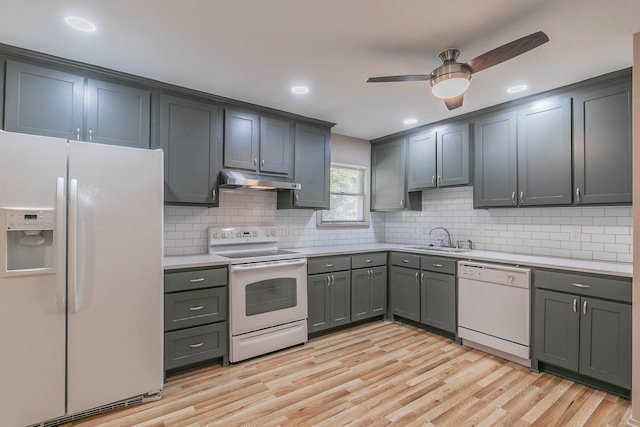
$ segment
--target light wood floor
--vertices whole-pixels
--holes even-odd
[[[260,426],[431,426],[624,426],[630,414],[630,403],[624,399],[548,374],[537,374],[524,367],[457,344],[450,340],[398,322],[375,322],[310,340],[307,344],[226,367],[218,365],[170,378],[159,401],[134,406],[99,416],[73,422],[65,426],[147,426],[151,427]]]

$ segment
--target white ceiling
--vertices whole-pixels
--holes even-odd
[[[0,42],[138,75],[223,96],[337,123],[333,132],[367,140],[474,110],[632,66],[632,34],[640,31],[640,0],[221,0],[0,0]],[[428,91],[428,82],[365,83],[367,77],[404,74],[427,74],[440,64],[436,54],[448,47],[460,48],[459,62],[465,62],[489,50],[539,30],[546,32],[550,42],[521,56],[474,75],[463,107],[451,112]],[[93,21],[99,29],[93,33],[81,33],[65,25],[64,16],[77,14]],[[297,96],[288,91],[293,84],[307,84],[311,90],[307,95]],[[530,85],[528,91],[515,95],[506,94],[506,88],[519,83]],[[417,118],[416,125],[403,125],[404,118]]]

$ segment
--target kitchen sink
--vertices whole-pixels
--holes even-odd
[[[470,251],[468,250],[470,249],[462,248],[447,247],[439,246],[413,246],[412,249],[426,250],[433,251],[443,252],[456,253],[462,253]]]

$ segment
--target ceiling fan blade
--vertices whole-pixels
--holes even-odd
[[[431,74],[427,74],[425,75],[406,75],[394,76],[376,77],[372,77],[367,80],[368,83],[377,82],[396,82],[417,81],[421,81],[430,80]]]
[[[461,107],[463,104],[463,95],[459,95],[459,96],[452,98],[444,99],[445,105],[447,106],[448,110],[452,110]]]
[[[549,41],[548,37],[544,32],[539,31],[496,48],[477,57],[466,63],[474,73],[478,72],[513,58],[535,48]]]

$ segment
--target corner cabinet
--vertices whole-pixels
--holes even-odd
[[[107,144],[148,149],[150,145],[151,95],[149,90],[121,84],[93,79],[49,68],[8,60],[6,68],[4,122],[6,131],[25,133]]]
[[[165,170],[164,174],[165,184],[165,205],[187,205],[218,206],[219,196],[217,189],[217,177],[221,164],[222,155],[219,108],[214,104],[163,94],[161,98],[160,143],[164,153]]]
[[[632,121],[631,110],[632,96],[630,82],[609,87],[599,88],[581,92],[574,98],[574,115],[573,119],[574,137],[573,143],[574,157],[574,174],[575,200],[576,204],[627,204],[632,202]]]
[[[291,190],[279,191],[277,195],[277,209],[299,208],[306,209],[329,209],[330,201],[330,177],[331,155],[331,134],[328,128],[317,127],[295,123],[294,152],[294,181],[301,184],[301,190]]]
[[[371,164],[371,211],[387,211],[408,209],[421,210],[422,206],[422,196],[420,192],[407,192],[405,167],[406,161],[406,150],[404,138],[379,144],[373,145],[371,152],[372,157]]]
[[[540,270],[535,270],[534,275],[534,285],[533,354],[532,367],[553,372],[555,367],[565,370],[564,374],[580,375],[582,381],[595,380],[618,388],[612,391],[623,394],[631,389],[631,327],[631,280],[622,278]],[[596,386],[604,386],[597,382]]]

